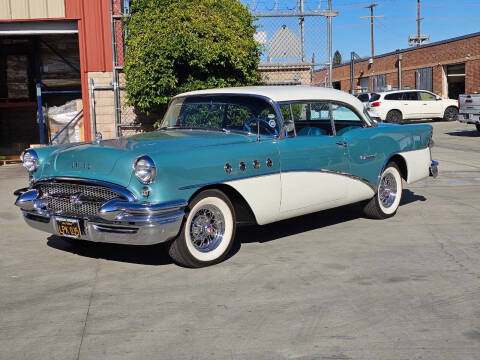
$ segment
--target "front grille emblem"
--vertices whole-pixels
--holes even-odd
[[[81,205],[83,204],[80,193],[76,193],[76,194],[70,196],[69,200],[71,204],[80,206]]]

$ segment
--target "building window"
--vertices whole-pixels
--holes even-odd
[[[375,75],[373,79],[373,90],[376,91],[383,91],[386,87],[386,75],[384,74],[380,75]]]
[[[428,68],[424,68],[418,69],[416,71],[416,78],[415,83],[416,89],[422,90],[433,91],[433,68],[431,67],[426,67]]]

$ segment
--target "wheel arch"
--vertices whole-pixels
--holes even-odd
[[[406,159],[401,155],[401,154],[397,153],[390,156],[385,163],[382,169],[381,174],[382,174],[386,167],[388,163],[393,162],[397,165],[400,171],[400,174],[402,178],[406,181],[408,180],[408,167]]]
[[[226,184],[219,183],[217,184],[212,184],[204,186],[200,188],[192,194],[188,200],[189,204],[193,198],[200,193],[206,190],[216,189],[221,191],[228,197],[232,204],[234,208],[236,219],[237,225],[246,225],[257,224],[256,218],[250,206],[243,196],[234,188]]]

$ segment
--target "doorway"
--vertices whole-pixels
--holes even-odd
[[[459,95],[465,93],[465,63],[460,63],[462,64],[447,65],[445,70],[447,83],[447,97],[451,99],[458,99]]]

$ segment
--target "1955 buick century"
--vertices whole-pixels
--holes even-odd
[[[437,163],[431,159],[432,127],[426,124],[412,125],[377,124],[370,119],[361,102],[345,92],[317,87],[247,87],[204,90],[181,94],[173,98],[158,130],[125,138],[26,150],[22,155],[23,164],[30,174],[30,188],[17,190],[16,204],[22,211],[25,221],[34,228],[65,237],[98,242],[143,245],[166,242],[171,258],[179,264],[191,267],[201,267],[219,262],[227,255],[234,241],[236,226],[246,223],[263,224],[356,202],[364,202],[364,211],[368,217],[381,219],[393,216],[398,209],[402,194],[402,180],[409,184],[437,174]]]

